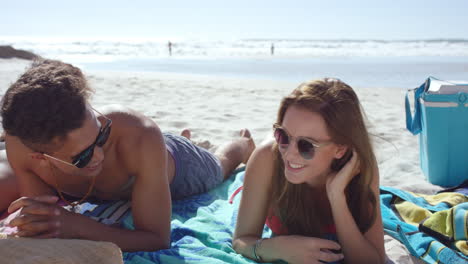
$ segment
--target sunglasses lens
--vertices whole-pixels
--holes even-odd
[[[76,167],[81,168],[85,167],[91,160],[92,157],[94,152],[94,144],[79,154],[78,157],[73,160],[73,165],[74,163]]]
[[[276,128],[274,132],[274,136],[278,145],[283,146],[283,147],[289,145],[289,138],[285,131],[284,130],[280,128]]]
[[[298,150],[300,154],[304,159],[308,159],[309,160],[313,158],[315,152],[315,148],[314,145],[306,140],[302,139],[301,139],[297,141]]]
[[[99,147],[101,147],[106,143],[108,139],[110,134],[111,128],[110,124],[104,128],[99,135],[96,141],[96,145]]]
[[[73,159],[73,165],[74,163],[76,167],[80,168],[84,168],[91,160],[93,156],[95,146],[102,147],[107,141],[109,137],[111,129],[111,122],[109,121],[106,125],[99,133],[95,142],[90,146],[82,152],[76,156],[77,157]]]
[[[315,153],[315,147],[313,143],[303,138],[299,137],[297,141],[297,147],[298,151],[302,158],[309,160],[312,159]],[[284,150],[288,147],[291,142],[290,141],[290,137],[286,131],[282,128],[280,127],[276,127],[274,131],[274,136],[278,146]]]

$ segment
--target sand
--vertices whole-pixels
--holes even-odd
[[[249,128],[257,145],[271,135],[271,127],[275,120],[280,99],[296,87],[298,83],[263,80],[224,78],[213,76],[187,75],[152,72],[113,72],[95,71],[89,72],[85,71],[91,85],[97,91],[90,102],[96,107],[112,104],[121,104],[142,112],[154,119],[163,131],[177,133],[186,128],[191,128],[194,141],[203,142],[214,150],[217,146],[234,138],[241,128]],[[418,139],[405,129],[404,99],[405,91],[397,88],[369,87],[354,87],[360,99],[368,120],[370,131],[373,135],[374,145],[379,165],[381,185],[394,187],[419,193],[432,194],[441,188],[428,182],[420,170]],[[0,60],[0,93],[2,94],[27,66],[28,62],[18,59]],[[389,236],[385,236],[386,253],[394,263],[423,263],[410,256],[404,246]]]

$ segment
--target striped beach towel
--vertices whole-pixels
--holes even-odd
[[[240,195],[230,203],[229,196],[243,184],[244,170],[240,169],[228,180],[211,191],[182,200],[173,201],[172,207],[171,232],[171,248],[152,252],[124,252],[123,256],[125,264],[136,264],[165,263],[177,264],[204,263],[236,263],[240,264],[255,263],[232,250],[232,238],[234,231],[240,199]],[[101,222],[107,224],[119,225],[123,228],[134,229],[133,221],[129,202],[120,201],[100,204],[83,203],[79,208],[80,212]],[[265,226],[264,236],[271,236],[271,231]],[[157,208],[148,208],[148,210],[157,210]]]
[[[397,239],[404,244],[412,255],[430,264],[435,263],[465,264],[468,263],[468,196],[459,192],[447,192],[431,195],[426,195],[413,193],[390,187],[380,187],[380,196],[383,221],[385,232]]]

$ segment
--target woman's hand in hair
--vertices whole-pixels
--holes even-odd
[[[291,264],[320,264],[324,262],[334,262],[344,259],[342,252],[336,253],[332,251],[339,251],[342,247],[336,242],[331,240],[301,236],[292,235],[288,236],[280,236],[283,240],[281,244],[284,251],[283,260]]]
[[[359,174],[360,170],[360,161],[357,153],[353,150],[352,156],[350,160],[345,164],[341,170],[336,173],[332,174],[327,180],[326,186],[327,194],[330,201],[337,195],[344,195],[344,192],[347,186],[354,177]]]

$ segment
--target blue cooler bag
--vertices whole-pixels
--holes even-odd
[[[463,83],[459,82],[449,82],[440,80],[430,77],[418,88],[407,91],[405,102],[406,114],[406,125],[408,130],[415,135],[419,134],[420,156],[420,164],[423,171],[430,183],[446,187],[458,185],[468,178],[468,82]],[[414,91],[414,117],[410,108],[409,95],[409,91]]]

